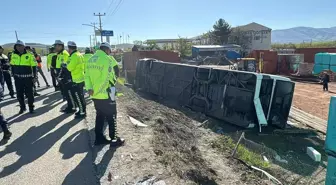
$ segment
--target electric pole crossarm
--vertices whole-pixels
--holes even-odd
[[[101,17],[106,15],[106,13],[103,14],[99,13],[98,14],[94,13],[94,16],[98,16],[99,18],[99,25],[101,38],[101,42],[103,42],[103,37],[101,31],[102,33],[102,28]]]

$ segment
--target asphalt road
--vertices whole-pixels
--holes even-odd
[[[0,184],[3,185],[55,185],[63,184],[68,185],[92,185],[97,184],[97,178],[95,172],[93,162],[94,157],[91,145],[89,131],[85,120],[75,120],[73,115],[65,115],[59,112],[60,108],[65,106],[65,103],[61,101],[61,96],[59,92],[54,92],[54,87],[46,88],[42,77],[38,77],[42,86],[38,90],[41,96],[35,98],[35,105],[36,113],[32,114],[26,113],[21,115],[17,115],[19,109],[17,99],[11,99],[7,94],[4,101],[0,103],[1,110],[9,122],[13,137],[6,143],[1,142],[0,149]],[[52,84],[50,74],[44,67],[44,72],[48,79],[50,85]],[[43,57],[43,63],[46,64],[46,57]],[[0,137],[3,137],[1,130]]]

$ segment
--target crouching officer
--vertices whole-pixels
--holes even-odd
[[[25,93],[28,99],[28,104],[30,113],[34,113],[34,100],[33,87],[34,79],[36,79],[36,64],[35,57],[30,53],[25,50],[25,45],[22,41],[18,40],[14,46],[14,51],[11,56],[11,60],[10,63],[12,67],[12,71],[15,81],[15,85],[17,92],[17,98],[20,104],[20,110],[19,114],[21,114],[26,111],[26,106],[24,100]]]
[[[68,45],[68,49],[70,54],[69,61],[67,65],[67,69],[70,71],[72,80],[72,86],[73,84],[71,91],[72,91],[72,95],[74,99],[76,105],[79,109],[77,113],[76,111],[75,118],[84,118],[86,115],[86,107],[84,97],[84,68],[84,64],[83,57],[79,51],[77,51],[77,47],[75,42],[71,41],[69,41],[67,45]]]
[[[124,139],[118,137],[117,132],[116,118],[117,112],[115,97],[115,87],[116,79],[113,68],[113,62],[109,55],[111,52],[111,47],[109,43],[104,42],[96,52],[90,59],[86,65],[85,80],[85,85],[88,92],[93,100],[96,111],[95,136],[96,135],[95,141],[95,145],[106,144],[111,144],[111,146],[119,146],[124,143]],[[112,140],[106,139],[103,133],[104,124],[105,118],[109,125],[109,135]]]

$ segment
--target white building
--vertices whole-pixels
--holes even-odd
[[[269,28],[260,24],[253,22],[247,25],[239,26],[232,29],[238,29],[246,34],[250,40],[250,47],[249,45],[246,52],[250,52],[254,50],[270,50],[271,48],[271,33],[272,29]],[[192,43],[196,45],[207,45],[211,44],[211,41],[209,37],[203,36],[195,36],[197,37],[193,37],[193,39]],[[233,43],[231,44],[235,44],[237,43]]]
[[[247,49],[249,52],[255,50],[270,50],[271,48],[271,33],[272,29],[269,28],[260,24],[253,22],[252,23],[234,28],[235,29],[239,28],[238,29],[246,34],[250,39],[250,45]]]
[[[177,49],[179,45],[178,44],[178,43],[180,39],[148,39],[150,40],[146,40],[146,42],[154,42],[162,49],[164,49],[166,47],[174,49]],[[183,38],[188,41],[186,42],[190,42],[193,40],[191,39],[187,39]]]

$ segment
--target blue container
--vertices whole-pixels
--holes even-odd
[[[330,69],[330,65],[327,65],[315,64],[313,70],[313,74],[319,74],[323,71],[325,70],[329,70]]]
[[[330,65],[336,66],[336,54],[334,53],[330,53]]]
[[[318,53],[315,55],[315,61],[314,59],[315,63],[316,64],[322,64],[323,62],[323,57],[324,53]]]
[[[330,100],[329,113],[328,118],[327,133],[326,138],[325,149],[327,152],[328,153],[335,153],[336,155],[336,96],[332,96]]]
[[[328,160],[327,173],[326,178],[325,185],[335,185],[336,183],[336,158],[332,156],[328,156]]]
[[[322,64],[325,65],[329,65],[330,64],[331,56],[329,53],[323,53],[322,60]]]

